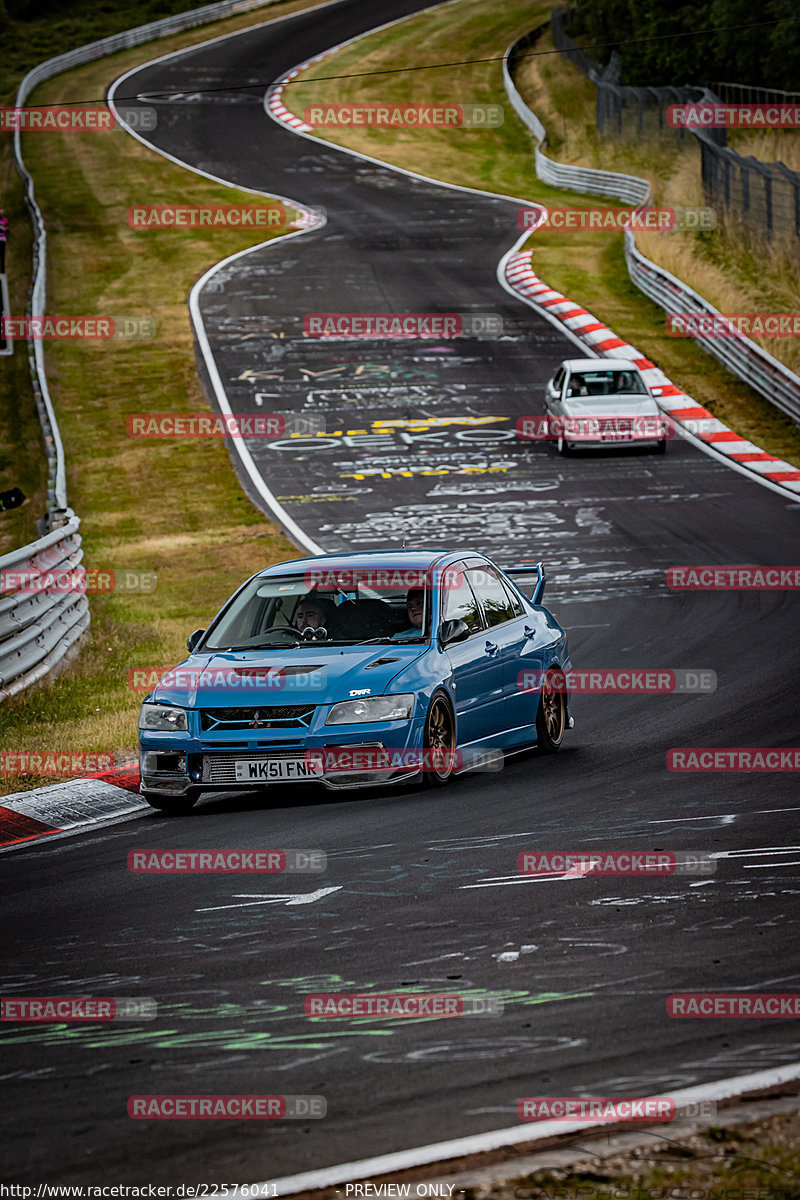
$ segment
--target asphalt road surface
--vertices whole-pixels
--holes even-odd
[[[686,991],[792,992],[798,987],[796,774],[674,774],[665,769],[665,752],[675,746],[789,746],[797,742],[798,608],[792,593],[670,593],[663,570],[674,563],[792,563],[800,508],[678,442],[663,459],[636,453],[558,460],[552,448],[509,446],[510,469],[501,475],[345,480],[358,449],[298,461],[261,449],[278,495],[341,494],[318,503],[298,499],[291,514],[328,548],[393,544],[404,519],[418,542],[472,546],[495,555],[549,559],[555,579],[547,597],[569,635],[575,666],[693,667],[715,670],[719,688],[708,695],[578,697],[562,754],[511,759],[500,773],[462,777],[443,790],[374,791],[342,796],[301,786],[206,800],[185,820],[148,815],[89,834],[18,849],[3,856],[5,994],[151,996],[159,1006],[155,1020],[97,1026],[5,1025],[0,1033],[6,1122],[1,1177],[19,1182],[118,1183],[258,1180],[513,1124],[521,1095],[657,1094],[798,1059],[791,1020],[674,1020],[666,1017],[666,995]],[[352,401],[360,420],[344,422],[359,352],[322,403],[335,429],[364,428],[363,417],[538,413],[541,386],[570,344],[495,284],[495,265],[515,235],[510,203],[442,192],[294,137],[266,117],[257,100],[229,105],[172,104],[159,113],[158,145],[208,171],[328,209],[326,228],[238,261],[204,303],[214,348],[231,384],[244,369],[267,370],[269,342],[240,341],[247,313],[295,321],[308,311],[463,311],[500,313],[510,338],[450,345],[438,356],[382,346],[398,387]],[[191,52],[138,73],[136,93],[270,80],[302,59],[416,5],[347,3]],[[410,990],[492,993],[505,1001],[503,1016],[420,1022],[309,1021],[302,1006],[308,992]],[[515,867],[521,849],[707,850],[721,855],[713,877],[521,879]],[[324,876],[133,875],[126,867],[128,851],[149,847],[308,847],[329,855]],[[131,1121],[125,1113],[129,1096],[154,1093],[323,1095],[329,1115],[317,1121]],[[273,410],[303,407],[310,389],[301,369],[335,354],[329,345],[301,361],[296,340],[281,357]],[[230,393],[235,411],[256,403],[244,387]],[[419,447],[399,443],[396,459],[419,462]]]

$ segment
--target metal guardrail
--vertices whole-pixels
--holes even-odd
[[[693,340],[756,391],[800,424],[800,377],[751,340],[740,334],[734,336],[712,337],[694,336]],[[668,313],[695,313],[699,315],[721,316],[720,312],[701,296],[673,275],[638,252],[632,232],[625,230],[625,254],[629,275],[639,289]]]
[[[524,52],[525,47],[532,42],[545,25],[513,43],[504,56],[502,66],[504,83],[509,100],[514,110],[536,137],[535,162],[537,178],[553,186],[585,193],[617,197],[628,203],[640,205],[646,203],[650,195],[650,184],[648,180],[630,175],[558,163],[545,155],[541,148],[546,142],[546,130],[539,118],[528,108],[513,81],[512,73],[515,63]]]
[[[36,591],[36,580],[49,584],[51,573],[69,572],[80,564],[83,556],[78,528],[81,520],[68,511],[63,525],[32,544],[0,557],[0,579],[6,587],[0,599],[0,700],[6,699],[27,687],[53,668],[88,627],[90,618],[86,595],[80,590]]]
[[[537,138],[536,171],[538,178],[561,187],[571,186],[573,190],[616,195],[642,207],[649,199],[650,183],[636,177],[555,163],[541,155],[539,147],[546,138],[546,131],[541,121],[526,105],[513,82],[510,67],[523,44],[530,44],[531,34],[509,47],[503,61],[504,83],[513,108]],[[738,334],[728,337],[695,337],[697,343],[741,379],[796,422],[800,423],[800,378],[750,339]],[[636,247],[634,233],[625,230],[625,257],[630,278],[643,293],[669,313],[693,313],[704,316],[722,315],[708,301],[673,275],[644,256]],[[616,190],[612,190],[613,178],[622,181]]]
[[[90,617],[87,597],[81,591],[32,593],[13,589],[0,595],[0,702],[29,686],[52,669],[88,628]],[[0,572],[36,570],[36,563],[46,561],[48,571],[77,564],[82,557],[79,518],[68,508],[64,451],[47,383],[43,342],[29,339],[28,348],[32,386],[42,429],[48,465],[48,512],[45,524],[51,531],[33,543],[0,557]],[[141,26],[85,45],[36,65],[20,82],[15,103],[20,108],[39,84],[71,69],[130,48],[230,16],[274,4],[279,0],[222,0],[216,3]],[[13,157],[22,180],[33,229],[32,283],[29,294],[28,315],[45,315],[47,234],[35,196],[34,182],[22,158],[20,130],[15,130]]]

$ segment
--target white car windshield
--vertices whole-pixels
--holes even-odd
[[[367,570],[346,570],[328,578],[318,571],[272,578],[255,577],[229,603],[201,643],[200,652],[239,649],[285,649],[295,645],[313,643],[341,644],[421,642],[430,636],[431,586],[409,587],[406,583],[425,582],[424,572],[411,573],[371,567]]]
[[[572,373],[568,381],[566,394],[566,398],[599,398],[623,394],[648,395],[648,390],[637,370],[624,370],[599,369]]]

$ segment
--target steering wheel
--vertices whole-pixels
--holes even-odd
[[[287,624],[283,625],[276,625],[264,630],[265,635],[277,632],[282,633],[287,633],[297,638],[301,635],[301,631],[290,625]]]

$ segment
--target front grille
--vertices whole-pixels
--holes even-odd
[[[294,760],[302,759],[305,752],[301,747],[293,754],[267,755],[263,754],[245,753],[204,755],[203,760],[202,782],[221,784],[231,784],[239,787],[243,786],[241,782],[236,780],[235,769],[235,763],[245,758],[249,760],[283,759],[290,758]],[[248,786],[257,786],[253,784]]]
[[[202,731],[218,731],[225,732],[233,730],[258,729],[309,728],[314,715],[315,705],[289,705],[256,707],[224,707],[200,711],[200,723]]]

